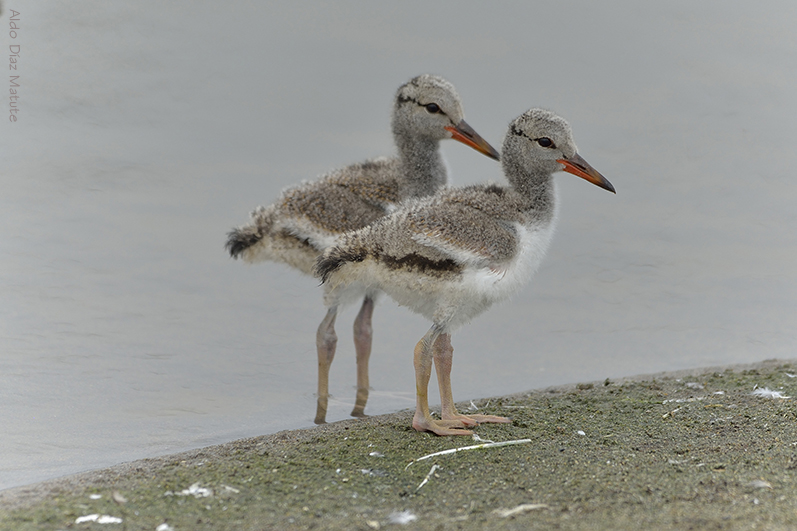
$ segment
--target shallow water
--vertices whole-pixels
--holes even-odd
[[[276,264],[246,266],[224,255],[224,233],[284,187],[338,166],[392,151],[388,123],[391,98],[398,85],[419,72],[439,72],[458,86],[470,125],[499,147],[507,122],[531,106],[549,107],[570,120],[581,154],[615,184],[616,197],[564,173],[558,179],[561,196],[560,222],[548,257],[528,288],[455,334],[454,394],[458,401],[556,384],[659,371],[794,356],[797,247],[795,233],[797,109],[797,7],[791,1],[762,5],[674,2],[648,7],[632,2],[524,7],[501,2],[474,9],[457,4],[402,3],[401,7],[364,3],[237,6],[206,2],[91,2],[79,13],[64,1],[6,1],[0,27],[7,28],[12,9],[21,13],[16,40],[3,30],[3,49],[20,44],[18,122],[2,124],[0,228],[0,489],[133,459],[311,424],[315,409],[315,330],[324,312],[316,282]],[[414,406],[412,348],[429,324],[384,299],[376,310],[369,413],[376,414]],[[332,371],[330,421],[346,418],[354,398],[354,364],[350,328],[356,309],[351,308],[338,319],[339,352]],[[449,142],[443,146],[454,184],[502,179],[498,165],[475,152]]]

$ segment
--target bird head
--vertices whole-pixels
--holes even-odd
[[[439,76],[425,74],[413,78],[398,89],[395,100],[392,124],[394,134],[399,137],[410,137],[428,139],[435,141],[452,138],[494,159],[499,160],[499,153],[465,122],[461,101],[453,85]]]
[[[547,110],[535,108],[526,112],[514,120],[510,125],[503,144],[503,163],[508,168],[507,175],[520,173],[527,174],[552,174],[558,171],[564,171],[578,176],[611,192],[615,192],[613,185],[579,155],[568,123],[561,117]],[[510,168],[516,168],[522,170],[513,172]]]

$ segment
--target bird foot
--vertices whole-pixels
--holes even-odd
[[[510,423],[511,419],[504,417],[489,415],[476,414],[466,415],[458,414],[447,415],[442,418],[445,420],[453,420],[462,422],[466,427],[473,427],[483,423]]]
[[[366,385],[365,387],[358,388],[354,406],[350,414],[351,416],[360,418],[364,418],[368,416],[364,411],[368,400],[369,390]]]
[[[472,431],[461,429],[466,426],[461,420],[443,420],[437,421],[430,418],[418,417],[413,419],[413,428],[418,431],[428,431],[434,433],[439,436],[458,435],[473,435]]]
[[[471,416],[464,415],[456,413],[451,415],[445,415],[442,417],[444,422],[458,422],[462,425],[466,427],[473,427],[478,426],[479,422]]]
[[[497,416],[491,415],[485,415],[478,414],[474,415],[468,415],[468,417],[478,423],[511,423],[511,419],[506,417]]]
[[[319,404],[317,408],[316,417],[315,415],[314,423],[319,425],[327,423],[325,419],[327,410],[326,404],[323,405]]]
[[[353,417],[362,418],[366,418],[370,415],[365,414],[364,411],[364,407],[356,407],[351,411],[350,415]]]

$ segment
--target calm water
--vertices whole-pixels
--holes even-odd
[[[470,125],[499,147],[507,122],[531,106],[550,107],[570,120],[582,155],[616,185],[616,197],[567,174],[560,174],[561,207],[558,231],[545,265],[526,289],[455,335],[454,394],[463,400],[564,383],[651,372],[795,356],[797,281],[797,154],[797,5],[792,0],[755,5],[745,2],[669,2],[643,7],[631,1],[600,7],[590,2],[519,7],[517,3],[408,2],[387,6],[367,2],[230,5],[217,2],[85,2],[81,11],[60,0],[6,0],[1,20],[3,50],[19,43],[19,122],[7,122],[9,101],[4,99],[0,149],[0,489],[125,461],[284,429],[311,426],[315,407],[315,330],[324,312],[316,282],[276,264],[249,266],[230,260],[223,251],[226,230],[245,221],[251,208],[274,199],[283,187],[350,162],[392,152],[388,114],[396,86],[422,71],[443,74],[459,88]],[[412,349],[429,324],[385,299],[376,311],[370,414],[414,407]],[[353,308],[339,318],[339,352],[333,368],[331,421],[346,418],[354,397]],[[497,163],[450,142],[443,147],[455,184],[502,179]],[[7,32],[10,10],[21,12],[16,40]]]

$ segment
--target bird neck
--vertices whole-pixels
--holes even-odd
[[[401,174],[403,178],[401,197],[422,197],[434,194],[437,190],[447,183],[447,171],[442,157],[439,151],[439,141],[435,139],[406,136],[396,134],[395,139],[398,148]]]
[[[514,189],[519,195],[521,202],[520,208],[525,211],[532,211],[545,217],[553,217],[555,213],[556,203],[553,175],[546,171],[527,167],[520,164],[514,164],[509,158],[503,158],[502,163],[505,175]]]

